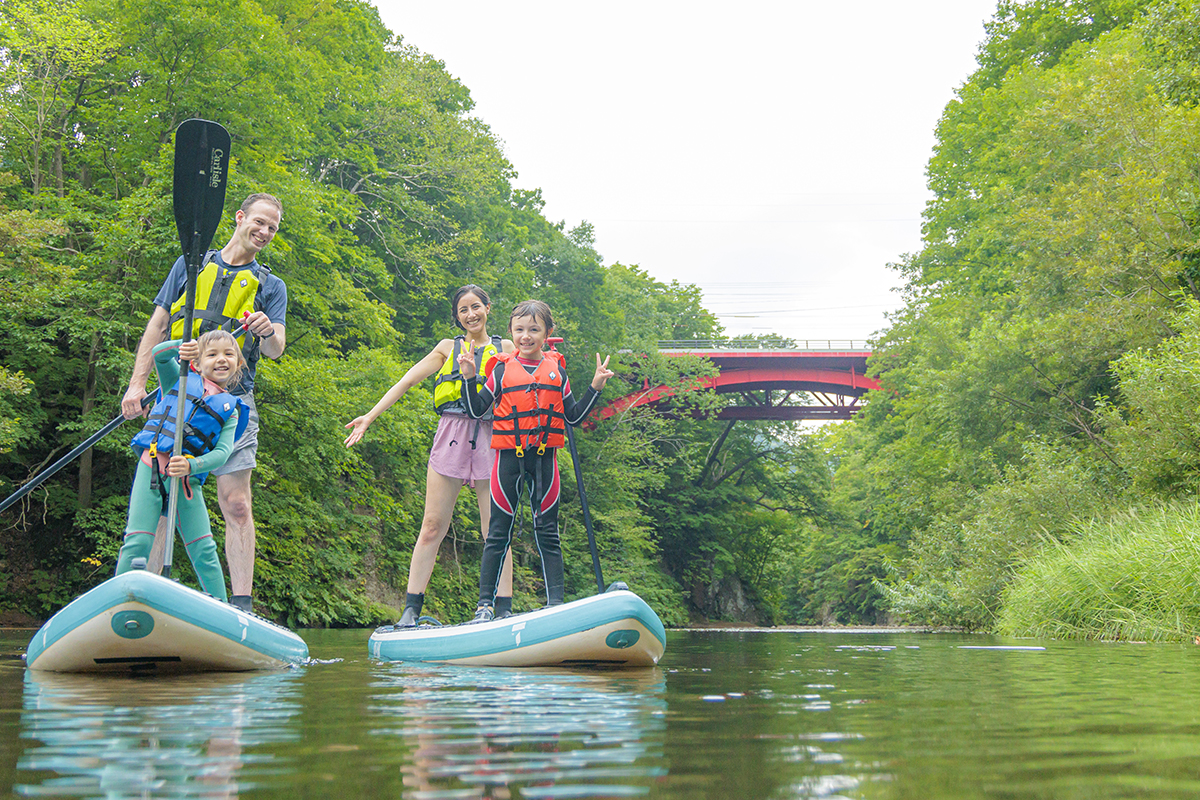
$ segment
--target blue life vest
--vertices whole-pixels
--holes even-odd
[[[246,405],[240,398],[225,392],[206,396],[204,378],[196,372],[190,372],[187,379],[184,419],[184,435],[182,451],[185,455],[199,456],[211,451],[216,447],[223,426],[236,409],[239,415],[234,440],[242,435],[249,421],[249,415]],[[150,450],[153,444],[157,451],[169,454],[173,452],[180,381],[155,404],[143,428],[131,440],[131,447]],[[207,474],[196,476],[202,483]]]

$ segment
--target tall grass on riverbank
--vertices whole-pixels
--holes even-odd
[[[1004,596],[996,627],[1001,634],[1032,637],[1154,641],[1192,641],[1200,632],[1200,511],[1194,503],[1124,511],[1105,521],[1086,522],[1068,543],[1051,541],[1021,569]]]

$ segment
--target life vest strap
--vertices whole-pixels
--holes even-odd
[[[162,434],[164,428],[171,417],[172,408],[169,403],[163,402],[159,411],[149,415],[147,425],[153,420],[157,420],[159,424],[155,430],[153,436],[153,441],[156,445]],[[167,391],[163,398],[164,400],[168,397],[175,397],[176,406],[174,407],[177,413],[179,398],[179,382],[174,387]],[[181,383],[188,384],[187,376],[181,376]],[[155,466],[155,471],[157,474],[157,466]]]
[[[534,391],[543,392],[549,392],[560,395],[564,392],[561,383],[541,383],[531,382],[531,383],[500,387],[500,394],[519,393],[526,393]]]
[[[189,450],[190,454],[194,456],[202,455],[213,450],[220,435],[220,427],[213,436],[205,434],[193,425],[192,421],[198,413],[204,413],[214,420],[218,426],[224,426],[225,420],[208,406],[202,399],[192,404],[192,412],[185,422],[184,431],[184,449]],[[194,437],[201,442],[201,446],[197,448],[189,443],[189,437]]]
[[[214,448],[219,437],[219,432],[214,436],[208,435],[189,422],[185,422],[183,429],[184,433],[182,449],[185,454],[193,457],[203,455]],[[197,443],[193,443],[193,438]]]
[[[536,418],[549,417],[566,421],[565,413],[556,409],[532,409],[530,410],[515,410],[508,414],[494,417],[496,421],[500,421],[517,420],[523,418]]]

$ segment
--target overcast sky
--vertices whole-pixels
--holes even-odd
[[[920,248],[920,215],[928,196],[924,172],[942,109],[969,74],[996,0],[860,0],[854,3],[750,0],[715,2],[519,0],[376,0],[385,24],[410,44],[438,58],[472,92],[476,116],[489,125],[518,173],[518,188],[542,188],[547,218],[572,226],[592,222],[604,262],[638,265],[659,281],[695,283],[730,334],[773,333],[800,339],[865,339],[886,325],[884,312],[898,308],[897,277],[886,265]]]

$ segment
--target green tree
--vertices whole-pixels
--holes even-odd
[[[1125,353],[1153,346],[1165,335],[1182,286],[1189,289],[1196,183],[1196,119],[1188,108],[1170,105],[1156,90],[1164,78],[1146,43],[1145,31],[1164,25],[1160,5],[1143,24],[1136,4],[1034,3],[1002,6],[980,55],[980,68],[945,111],[929,173],[935,198],[926,211],[925,248],[898,266],[907,281],[907,303],[877,344],[873,368],[885,386],[853,424],[859,430],[845,442],[863,452],[841,452],[838,481],[854,485],[853,515],[877,530],[875,542],[905,542],[908,556],[894,565],[890,602],[913,618],[983,627],[991,625],[1012,564],[1037,553],[1043,529],[1065,533],[1075,521],[1103,509],[1097,500],[1124,494],[1127,465],[1097,411],[1125,402],[1112,363]]]

